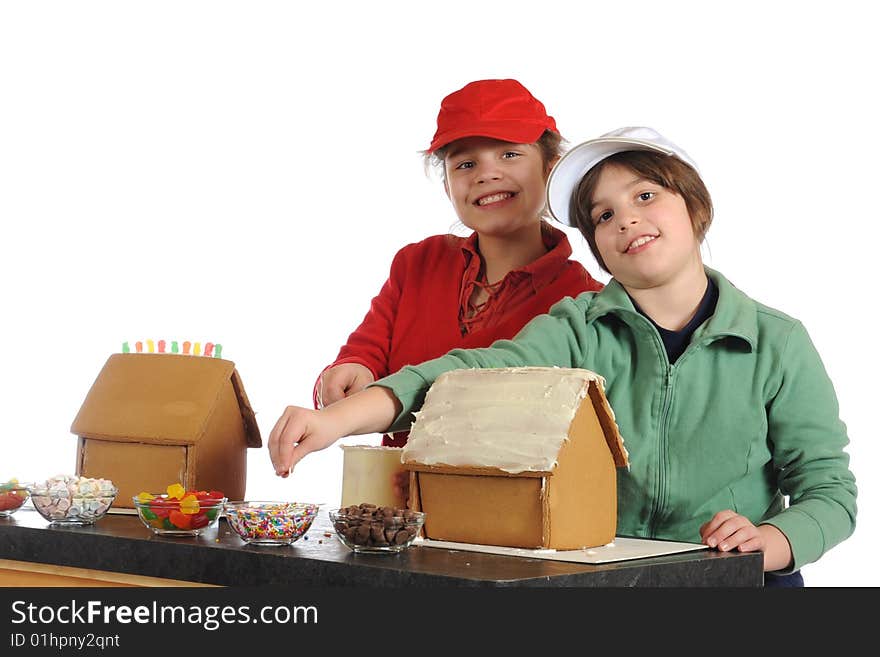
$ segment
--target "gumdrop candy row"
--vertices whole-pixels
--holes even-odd
[[[203,350],[200,342],[183,341],[180,347],[177,340],[171,342],[170,349],[166,351],[166,340],[160,340],[156,342],[149,338],[147,341],[135,341],[135,353],[167,353],[198,356],[221,358],[222,345],[209,342],[205,343]],[[122,346],[122,353],[131,353],[131,348],[126,340]]]

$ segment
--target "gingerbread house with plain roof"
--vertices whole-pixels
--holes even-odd
[[[71,432],[78,436],[76,471],[78,475],[110,479],[120,489],[113,507],[133,508],[132,497],[143,491],[163,493],[169,484],[179,482],[188,490],[221,490],[230,499],[245,499],[247,449],[262,446],[260,431],[234,362],[218,358],[170,354],[123,353],[111,355],[96,378],[71,426]]]
[[[613,542],[617,523],[616,467],[628,466],[628,456],[604,391],[604,379],[589,370],[554,368],[459,369],[440,375],[429,390],[401,456],[405,468],[410,471],[410,507],[427,513],[423,533],[429,539],[500,546],[567,550],[599,546]]]

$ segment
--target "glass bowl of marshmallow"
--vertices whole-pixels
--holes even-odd
[[[61,525],[87,525],[93,523],[105,515],[116,498],[118,491],[111,481],[106,479],[66,475],[56,475],[43,482],[32,484],[29,489],[32,504],[39,514],[51,523]]]

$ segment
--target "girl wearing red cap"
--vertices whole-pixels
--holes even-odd
[[[361,323],[341,349],[335,361],[324,369],[314,387],[315,408],[332,404],[408,364],[423,362],[456,347],[483,347],[500,338],[510,338],[533,317],[546,311],[561,298],[603,288],[578,262],[569,260],[572,250],[565,234],[545,221],[546,182],[551,168],[560,156],[562,139],[552,118],[526,88],[513,79],[474,81],[443,99],[437,121],[437,130],[425,156],[441,170],[445,189],[460,221],[474,232],[466,238],[440,234],[402,248],[393,259],[389,277]],[[406,442],[408,431],[384,436],[383,445],[400,446]]]

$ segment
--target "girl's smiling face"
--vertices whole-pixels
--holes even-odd
[[[627,288],[636,289],[656,288],[703,270],[700,248],[684,199],[672,190],[641,177],[632,170],[617,163],[607,163],[600,172],[592,198],[590,219],[594,225],[596,246],[610,273]]]
[[[459,218],[469,228],[485,235],[510,235],[525,227],[530,227],[538,222],[545,203],[546,181],[549,172],[539,144],[519,144],[482,137],[471,137],[455,141],[445,157],[446,190]]]

